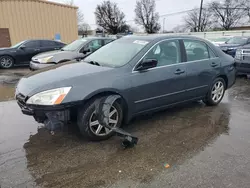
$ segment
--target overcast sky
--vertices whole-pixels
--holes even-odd
[[[187,10],[192,9],[196,7],[197,9],[200,5],[200,0],[156,0],[156,11],[161,15],[178,12]],[[84,15],[85,22],[86,22],[90,25],[92,29],[96,29],[94,12],[97,5],[98,4],[99,4],[104,0],[74,0],[74,3],[80,8]],[[135,25],[133,21],[129,21],[134,19],[134,10],[136,2],[136,0],[114,0],[112,1],[117,3],[119,8],[123,11],[126,16],[126,20],[131,22],[126,22],[131,25]],[[165,18],[165,30],[170,30],[176,26],[182,24],[183,17],[187,14],[177,14],[179,15],[175,15],[167,16]],[[163,25],[163,18],[165,17],[161,17],[160,20],[161,25]],[[52,0],[50,1],[62,2],[65,0]],[[204,3],[208,3],[212,0],[204,0]]]

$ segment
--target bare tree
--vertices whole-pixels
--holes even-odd
[[[193,32],[197,32],[200,31],[202,32],[207,30],[212,24],[212,13],[207,9],[206,8],[202,9],[201,20],[200,27],[199,24],[199,9],[196,8],[189,12],[188,15],[184,18],[185,26]]]
[[[103,1],[102,4],[98,5],[97,6],[95,12],[96,19],[96,23],[109,33],[112,34],[116,34],[120,32],[124,32],[124,31],[127,27],[125,23],[125,14],[121,11],[119,9],[116,3],[114,3],[108,0],[109,1]]]
[[[213,13],[215,19],[214,21],[219,23],[220,26],[226,30],[228,30],[230,29],[236,25],[241,21],[246,18],[247,9],[244,7],[246,2],[248,2],[248,0],[224,0],[224,1],[220,3],[215,1],[211,3],[210,8],[210,9]]]
[[[186,25],[178,25],[176,26],[171,30],[175,33],[183,33],[187,31],[187,29]]]
[[[155,33],[159,31],[161,27],[159,23],[159,14],[155,11],[156,7],[155,0],[139,0],[136,2],[135,15],[135,23],[139,25],[143,26],[144,30],[148,33]]]

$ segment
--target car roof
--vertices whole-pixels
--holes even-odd
[[[94,37],[86,37],[80,38],[77,40],[83,39],[88,40],[101,39],[112,39],[113,41],[113,38],[107,37],[96,37],[92,36]]]
[[[27,39],[29,40],[24,40],[24,42],[35,41],[51,41],[55,42],[64,43],[62,41],[58,41],[49,39]]]
[[[158,41],[166,39],[177,39],[175,38],[182,39],[195,39],[199,40],[204,41],[204,39],[199,37],[187,35],[171,35],[157,34],[154,34],[150,35],[128,35],[121,38],[120,40],[122,39],[124,40],[129,39],[140,40],[144,40],[149,42],[154,41]]]

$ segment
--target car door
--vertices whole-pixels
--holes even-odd
[[[38,40],[30,40],[32,41],[28,41],[23,44],[18,48],[18,52],[16,58],[20,60],[18,61],[22,64],[29,64],[29,61],[30,63],[32,57],[41,52],[40,47],[40,41]]]
[[[92,53],[98,49],[102,47],[103,43],[104,42],[100,39],[95,39],[91,41],[82,47],[79,52],[80,52],[79,57],[80,58],[84,57],[90,53]],[[88,50],[90,51],[84,54],[82,53],[85,51]]]
[[[219,57],[217,57],[210,47],[204,42],[199,40],[196,40],[184,39],[183,42],[186,54],[186,62],[187,80],[186,84],[187,96],[189,99],[202,97],[205,96],[213,80],[220,71],[220,61]]]
[[[57,48],[54,42],[54,41],[45,40],[41,40],[41,49],[40,47],[41,52],[53,51],[54,50],[59,50],[59,48]]]
[[[146,111],[159,108],[176,103],[181,102],[185,100],[186,69],[185,64],[182,63],[183,59],[181,53],[179,40],[166,40],[156,44],[153,48],[146,53],[142,60],[149,59],[156,59],[158,62],[157,67],[149,69],[146,71],[133,71],[131,80],[132,84],[132,90],[133,96],[131,96],[133,100],[135,108],[133,109],[135,114]]]

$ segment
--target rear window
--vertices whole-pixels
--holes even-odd
[[[41,41],[41,46],[44,47],[56,46],[56,43],[53,41],[49,41],[43,40],[45,41]]]

